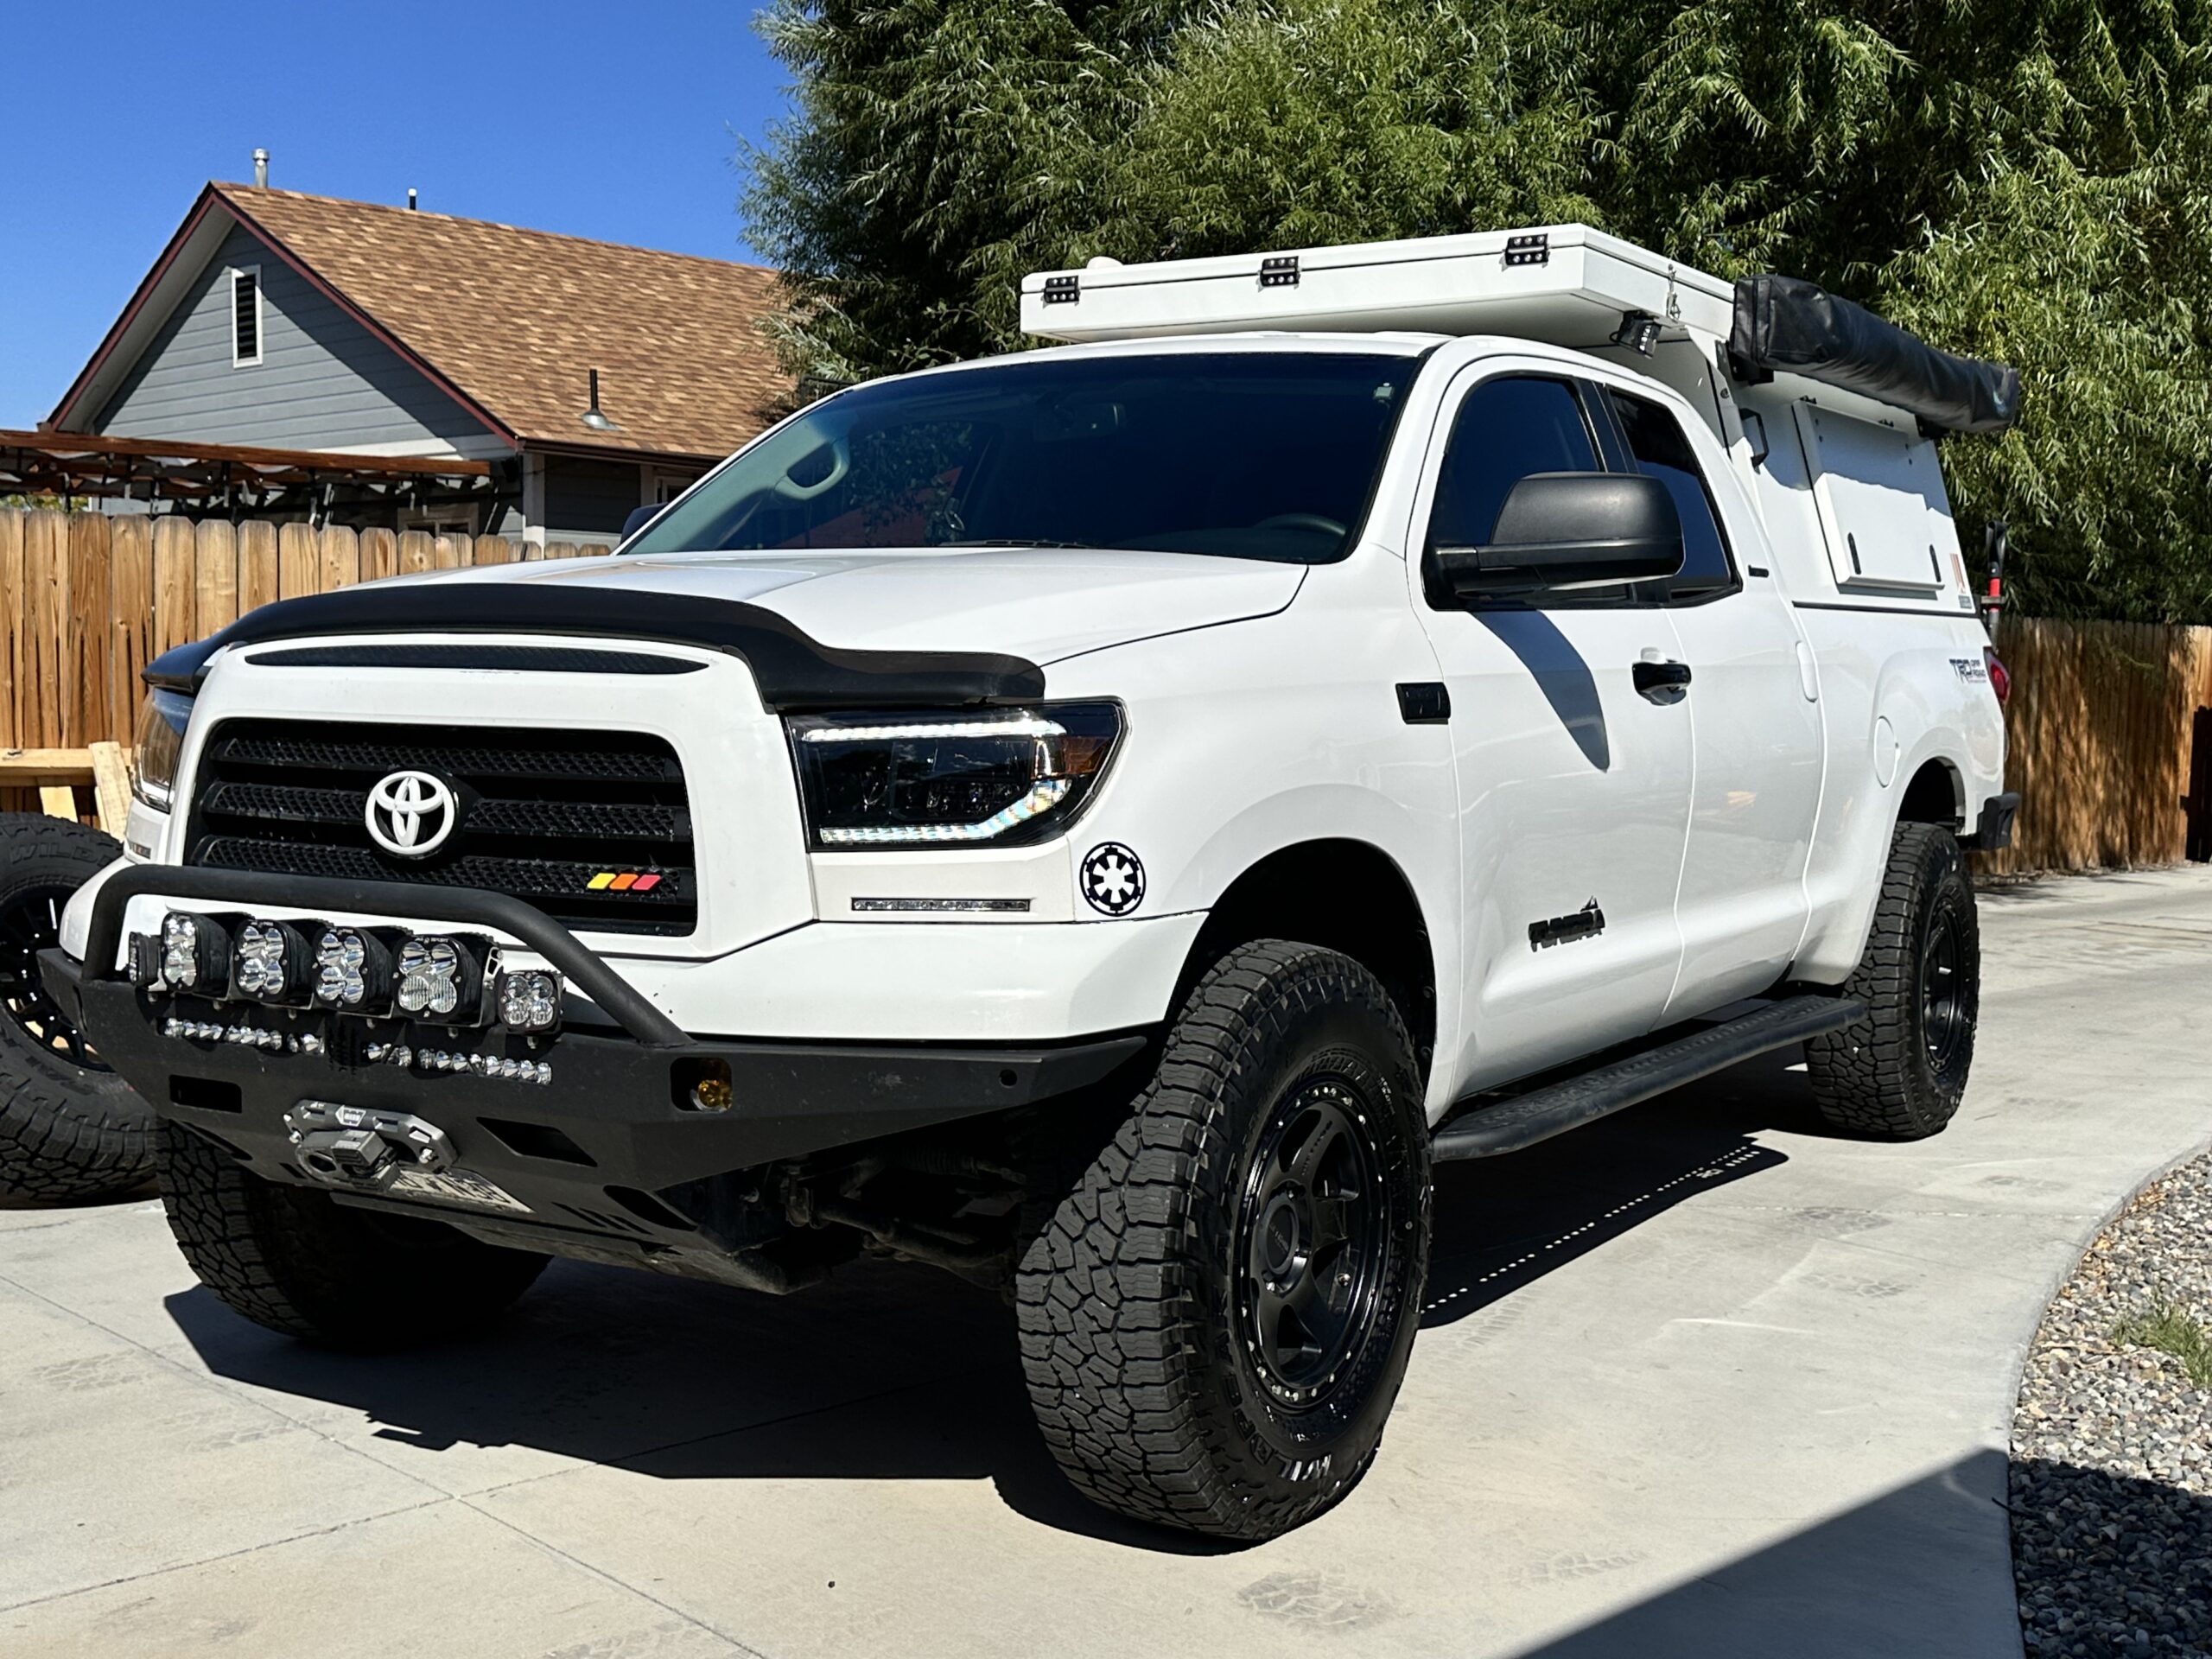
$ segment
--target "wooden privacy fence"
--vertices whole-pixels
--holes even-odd
[[[2069,623],[2008,616],[2000,625],[1997,647],[2012,676],[2006,786],[2024,796],[2012,848],[1977,860],[1991,874],[2161,865],[2207,855],[2206,836],[2212,826],[2212,627],[2103,622]]]
[[[141,696],[138,672],[155,654],[210,634],[259,604],[398,574],[595,553],[594,547],[383,531],[0,509],[0,806],[39,810],[38,784],[50,790],[89,785],[92,744],[130,741]],[[2212,628],[2005,619],[1999,646],[2013,676],[2007,785],[2024,796],[2013,848],[1976,861],[1989,874],[2169,863],[2212,850]]]

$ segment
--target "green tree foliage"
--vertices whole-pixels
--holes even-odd
[[[795,275],[801,300],[787,344],[794,360],[841,378],[1014,346],[1014,286],[1024,270],[1077,265],[1096,253],[1134,260],[1582,219],[1723,276],[1772,269],[1815,278],[1947,346],[2015,363],[2027,385],[2022,427],[2001,440],[1955,440],[1946,457],[1964,522],[2003,515],[2012,523],[2016,598],[2044,613],[2212,619],[2212,0],[1296,0],[1080,6],[1069,0],[898,0],[886,7],[780,0],[765,28],[797,80],[796,115],[755,161],[747,202],[760,243]]]

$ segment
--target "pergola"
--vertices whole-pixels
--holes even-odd
[[[519,493],[518,469],[483,461],[289,450],[43,430],[0,429],[0,493],[132,499],[147,504],[148,510],[200,517],[305,518],[313,522],[346,522],[394,512],[454,505],[499,505]]]

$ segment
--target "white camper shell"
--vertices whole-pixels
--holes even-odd
[[[1580,224],[1252,254],[1128,264],[1103,257],[1078,270],[1033,273],[1022,282],[1020,321],[1028,335],[1069,343],[1270,331],[1505,337],[1579,351],[1663,383],[1682,395],[1725,448],[1765,513],[1777,541],[1821,549],[1822,569],[1795,573],[1796,582],[1873,606],[1974,613],[1976,605],[1932,442],[1912,411],[1805,375],[1781,372],[1761,385],[1738,385],[1728,362],[1735,291],[1731,283]]]

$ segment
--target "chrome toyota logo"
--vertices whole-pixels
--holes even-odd
[[[459,803],[452,788],[434,774],[408,769],[386,775],[370,790],[364,817],[371,838],[385,851],[400,857],[418,858],[432,854],[449,838],[458,822]]]

